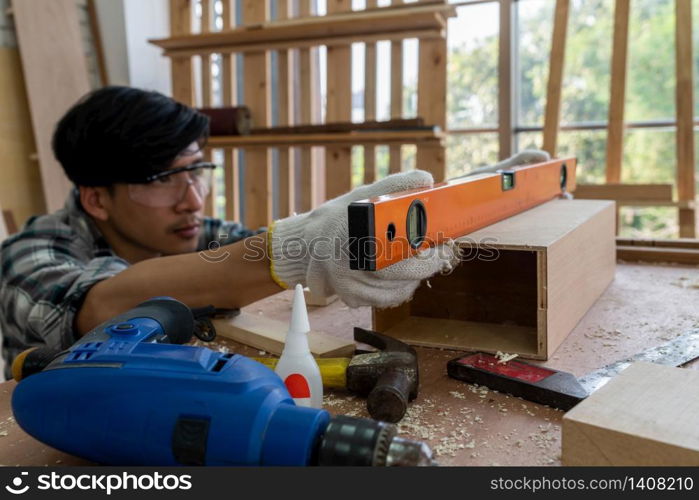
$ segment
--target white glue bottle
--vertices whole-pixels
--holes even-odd
[[[275,371],[284,382],[289,392],[297,405],[318,408],[322,408],[323,390],[322,379],[318,365],[310,351],[307,335],[310,329],[302,285],[297,284],[295,288],[292,309],[291,320],[284,347]]]

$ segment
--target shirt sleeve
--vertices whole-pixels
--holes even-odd
[[[198,251],[216,251],[221,246],[228,244],[234,243],[243,239],[266,231],[268,229],[264,227],[255,230],[251,230],[236,222],[213,218],[205,217],[202,223],[203,231],[200,239]]]
[[[70,229],[54,229],[41,231],[27,231],[7,241],[3,246],[0,260],[2,267],[0,278],[0,307],[2,311],[2,327],[7,348],[23,348],[34,345],[45,345],[52,348],[63,349],[73,344],[77,338],[74,328],[74,319],[89,289],[95,284],[119,273],[128,267],[127,261],[112,255],[92,257],[92,249],[80,241]]]

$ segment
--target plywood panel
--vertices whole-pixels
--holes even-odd
[[[29,158],[36,151],[19,53],[16,48],[0,47],[0,166],[0,204],[7,210],[11,210],[17,223],[21,224],[30,216],[45,213],[45,208],[39,163]]]
[[[551,156],[556,156],[557,148],[557,138],[560,122],[561,91],[562,87],[565,51],[569,10],[569,0],[556,0],[552,41],[550,56],[549,77],[547,87],[546,109],[545,113],[543,137],[543,149],[551,154]]]
[[[635,363],[566,414],[562,423],[562,460],[564,465],[577,466],[699,466],[699,371],[658,365],[649,363]]]
[[[74,0],[57,0],[50,2],[39,0],[14,0],[12,4],[24,75],[40,166],[44,197],[47,209],[52,212],[62,206],[71,186],[60,165],[54,157],[51,146],[51,140],[56,123],[73,104],[90,90],[88,71],[78,18],[77,6]]]
[[[629,16],[630,10],[630,0],[616,0],[615,5],[611,71],[611,83],[608,125],[607,157],[606,164],[606,183],[621,183],[621,167],[623,156],[624,110],[625,105],[628,43]]]
[[[245,155],[245,223],[250,229],[268,225],[272,218],[272,170],[270,152],[266,149],[246,149]],[[252,121],[256,127],[268,127],[271,121],[271,97],[270,56],[268,52],[252,52],[244,54],[244,103],[251,109]],[[264,22],[269,16],[267,0],[246,0],[243,4],[244,24],[252,24]]]
[[[330,122],[341,121],[351,121],[351,46],[333,46],[327,48],[327,104],[326,121]],[[327,199],[333,198],[350,190],[352,186],[351,173],[351,146],[334,146],[326,148],[325,182]],[[329,14],[351,10],[351,0],[328,0],[327,9]]]

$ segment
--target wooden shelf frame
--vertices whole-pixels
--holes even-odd
[[[269,135],[265,134],[241,136],[209,137],[207,145],[212,148],[237,147],[247,148],[252,147],[275,147],[307,145],[313,146],[332,145],[393,145],[431,143],[437,146],[441,145],[447,136],[442,131],[363,131],[359,132],[313,134],[291,134]]]
[[[359,42],[395,41],[411,38],[428,39],[432,38],[439,39],[445,37],[447,18],[456,16],[456,8],[448,4],[432,3],[413,7],[389,7],[351,12],[267,22],[219,32],[177,36],[149,41],[155,45],[162,48],[166,56],[182,57],[218,53],[248,52],[253,51],[343,45]]]

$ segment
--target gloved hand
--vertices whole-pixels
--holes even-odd
[[[492,173],[501,170],[506,170],[518,166],[544,162],[550,160],[550,156],[548,152],[541,150],[523,150],[515,155],[494,165],[486,166],[474,169],[466,174],[456,178],[459,178],[486,173]]]
[[[348,224],[347,207],[351,202],[404,190],[431,187],[433,183],[432,175],[424,171],[410,171],[389,176],[372,184],[359,187],[348,193],[327,202],[311,212],[293,216],[274,222],[270,228],[268,236],[272,277],[284,288],[292,287],[299,283],[310,288],[313,293],[323,296],[335,294],[351,307],[370,306],[383,308],[396,306],[410,299],[421,281],[437,273],[450,271],[458,260],[458,250],[453,243],[444,244],[423,251],[414,257],[406,259],[378,271],[350,270],[347,248],[348,236]]]

